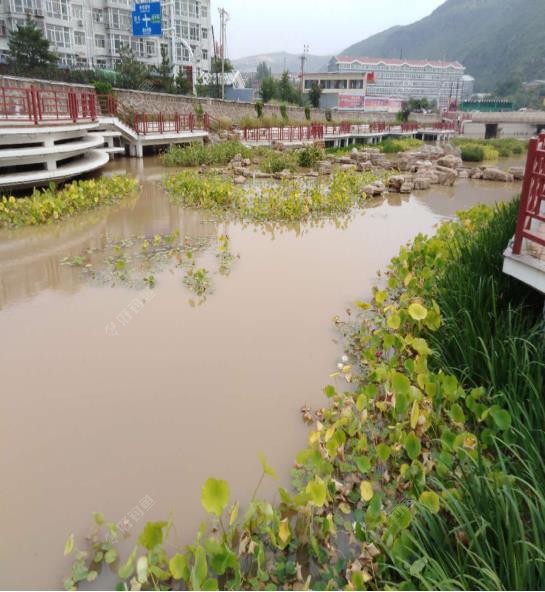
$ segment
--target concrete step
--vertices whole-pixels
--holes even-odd
[[[109,155],[104,150],[94,149],[89,151],[80,159],[60,166],[54,170],[46,170],[28,171],[11,174],[0,175],[0,188],[1,190],[26,188],[36,186],[46,185],[51,182],[57,182],[64,181],[83,174],[97,169],[108,163],[109,159]]]
[[[80,139],[69,142],[63,144],[48,146],[13,148],[2,149],[0,145],[0,167],[37,163],[42,163],[48,161],[65,159],[85,152],[92,149],[101,147],[104,143],[104,139],[101,135],[95,134],[89,134]]]

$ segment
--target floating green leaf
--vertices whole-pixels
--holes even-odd
[[[428,314],[428,310],[421,304],[417,302],[413,302],[408,308],[409,315],[415,320],[420,321],[425,319]]]
[[[228,504],[230,495],[228,483],[224,480],[209,478],[202,487],[201,494],[201,501],[202,505],[206,511],[220,517]]]

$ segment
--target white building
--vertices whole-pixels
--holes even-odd
[[[68,67],[113,69],[118,58],[120,47],[130,45],[139,59],[149,65],[158,65],[161,61],[161,45],[166,48],[176,73],[180,67],[193,66],[196,77],[210,70],[211,48],[211,0],[161,0],[162,37],[132,37],[132,12],[135,0],[0,0],[0,56],[6,57],[8,46],[8,33],[24,22],[28,15],[44,33],[51,43],[51,48],[59,55],[61,64]]]
[[[364,105],[364,95],[370,104],[384,101],[397,102],[411,98],[435,100],[440,108],[448,108],[449,99],[460,100],[463,86],[462,81],[465,71],[465,67],[458,62],[435,61],[339,56],[332,58],[327,72],[304,74],[304,88],[307,93],[315,81],[322,89],[321,107],[348,109]],[[365,84],[367,73],[374,73],[375,84]]]

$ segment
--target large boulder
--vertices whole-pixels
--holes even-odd
[[[525,173],[524,167],[520,166],[513,166],[508,169],[508,172],[513,176],[515,180],[522,180],[524,177],[524,171]]]
[[[386,191],[386,187],[382,181],[376,181],[368,185],[363,188],[363,192],[368,196],[374,197],[375,196],[380,196]]]
[[[456,170],[446,167],[438,165],[434,168],[435,173],[439,179],[439,184],[447,186],[452,186],[454,183],[458,175]]]
[[[401,175],[394,175],[388,179],[387,183],[388,191],[395,192],[399,193],[401,188],[406,181],[405,177]]]
[[[430,177],[426,176],[416,176],[413,181],[414,185],[414,190],[425,190],[429,189],[431,185],[431,181]]]
[[[406,181],[401,185],[400,189],[400,193],[410,193],[413,191],[414,187],[414,183],[411,181]]]
[[[456,169],[462,167],[463,165],[462,159],[460,157],[450,154],[448,154],[441,157],[437,160],[437,164],[443,167],[452,169]]]
[[[359,161],[357,164],[357,170],[361,172],[364,172],[373,170],[373,166],[371,162],[369,161]]]
[[[512,174],[506,172],[494,167],[488,167],[484,169],[482,179],[487,180],[501,182],[513,182],[514,178]]]

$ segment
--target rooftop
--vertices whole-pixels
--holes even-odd
[[[424,67],[429,66],[443,68],[453,67],[459,69],[464,69],[464,66],[460,62],[456,61],[419,60],[369,57],[360,57],[341,55],[339,56],[335,56],[335,61],[339,63],[357,63],[369,65],[375,65],[379,64],[400,66],[405,65],[417,67]]]

